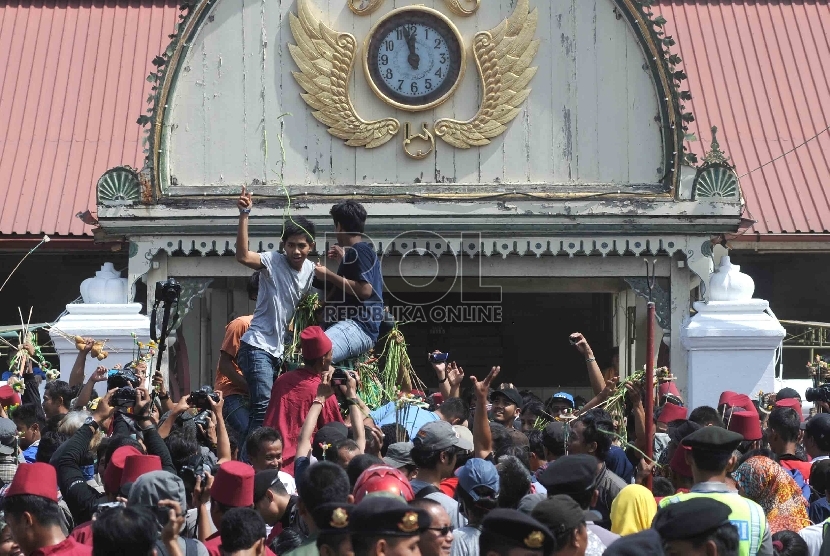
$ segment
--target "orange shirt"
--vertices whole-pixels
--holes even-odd
[[[250,326],[253,315],[249,315],[236,318],[227,325],[222,345],[220,350],[232,358],[235,370],[241,378],[242,372],[236,362],[236,356],[241,344],[241,338]],[[248,395],[247,390],[243,390],[234,386],[230,380],[220,372],[218,366],[217,367],[214,390],[221,391],[226,399],[229,395]]]

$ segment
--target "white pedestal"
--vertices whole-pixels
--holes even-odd
[[[135,358],[135,341],[131,334],[136,333],[139,341],[145,343],[149,342],[150,320],[147,316],[139,314],[142,305],[135,303],[125,304],[105,304],[85,303],[66,305],[68,313],[55,323],[55,327],[72,336],[91,337],[99,341],[106,340],[105,350],[109,353],[108,357],[101,361],[88,356],[85,365],[85,378],[87,378],[97,366],[102,365],[110,369],[117,364],[125,365]],[[75,344],[59,335],[52,335],[52,339],[60,359],[61,380],[67,381],[78,354]]]
[[[714,301],[693,304],[698,313],[688,321],[681,334],[682,343],[688,351],[688,395],[687,404],[691,409],[703,405],[715,407],[721,392],[730,390],[756,397],[759,391],[772,392],[775,387],[775,376],[774,371],[776,350],[785,335],[785,330],[775,318],[764,312],[769,306],[766,300],[746,299],[738,301]]]

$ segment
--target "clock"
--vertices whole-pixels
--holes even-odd
[[[371,88],[381,100],[397,108],[410,111],[420,111],[433,108],[445,102],[456,90],[464,75],[466,63],[466,55],[461,36],[457,29],[447,17],[435,10],[420,6],[409,6],[392,11],[377,22],[366,39],[364,63],[364,69]]]

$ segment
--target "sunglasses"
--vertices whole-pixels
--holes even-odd
[[[440,537],[441,536],[446,536],[454,531],[454,527],[450,525],[451,526],[446,526],[439,528],[428,528],[428,530],[432,530],[438,532]]]

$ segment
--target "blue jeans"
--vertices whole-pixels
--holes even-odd
[[[332,364],[356,357],[374,347],[375,342],[366,333],[354,320],[344,320],[335,323],[324,331],[332,343]]]
[[[234,394],[224,398],[223,415],[228,428],[236,435],[240,449],[245,440],[245,436],[248,431],[250,420],[250,405],[248,397],[240,394]]]
[[[244,439],[248,438],[253,431],[261,427],[269,404],[272,386],[279,372],[282,362],[280,358],[276,357],[261,349],[242,342],[237,354],[237,362],[248,385],[250,404],[250,418],[247,430],[244,434]],[[242,454],[246,454],[243,441],[241,448]]]

